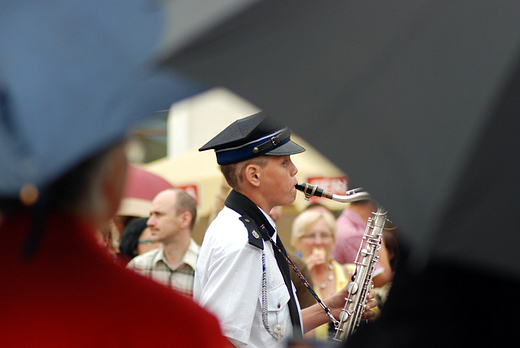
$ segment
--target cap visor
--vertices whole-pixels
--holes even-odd
[[[291,140],[286,143],[268,152],[264,153],[264,155],[275,156],[283,156],[297,154],[306,151],[306,149]]]

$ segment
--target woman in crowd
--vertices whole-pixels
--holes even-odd
[[[301,253],[311,273],[315,291],[321,299],[327,298],[348,284],[349,280],[348,274],[344,266],[335,261],[331,257],[331,252],[335,242],[336,221],[333,215],[328,211],[321,209],[320,210],[313,209],[302,212],[293,222],[292,235],[292,243],[296,250]],[[330,324],[316,328],[314,332],[316,339],[325,340],[335,333],[334,326]]]

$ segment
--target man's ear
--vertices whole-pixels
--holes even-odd
[[[261,170],[260,166],[257,165],[253,163],[247,165],[243,172],[245,182],[246,182],[255,187],[260,187]]]
[[[188,228],[190,225],[193,218],[191,213],[188,211],[183,211],[185,212],[181,213],[181,228]]]

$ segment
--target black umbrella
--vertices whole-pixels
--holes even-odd
[[[278,117],[347,173],[357,185],[362,186],[387,208],[398,225],[402,244],[410,253],[405,266],[396,278],[394,289],[386,313],[392,320],[380,320],[384,328],[395,327],[396,319],[423,314],[420,320],[411,320],[402,327],[403,339],[416,324],[427,330],[405,340],[399,340],[393,330],[392,337],[399,347],[408,343],[428,345],[436,341],[421,342],[422,333],[438,329],[441,341],[448,328],[456,326],[461,338],[474,334],[481,327],[474,325],[479,303],[485,306],[487,294],[495,297],[504,289],[519,287],[520,265],[517,254],[520,237],[518,225],[520,188],[520,143],[517,139],[520,119],[518,68],[520,44],[520,4],[515,1],[490,2],[414,1],[385,2],[377,1],[237,1],[227,11],[218,8],[210,21],[187,25],[178,19],[175,31],[169,31],[160,58],[163,64],[213,85],[223,85]],[[465,327],[446,319],[460,305],[464,314],[471,305],[471,315],[464,317]],[[482,292],[469,299],[455,290],[476,289],[480,286],[492,287],[491,293]],[[171,4],[171,10],[176,19],[185,18],[183,6]],[[494,321],[482,332],[496,332],[501,326]],[[427,310],[422,301],[431,301],[434,296],[436,300]],[[408,307],[402,302],[422,300]],[[490,323],[489,315],[483,321]]]

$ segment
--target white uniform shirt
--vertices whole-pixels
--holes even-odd
[[[215,314],[220,322],[223,333],[235,345],[239,347],[285,347],[285,339],[292,336],[292,326],[288,304],[290,298],[282,275],[277,264],[272,246],[268,240],[264,242],[267,284],[266,288],[268,309],[268,323],[271,332],[276,324],[281,325],[285,332],[283,340],[277,340],[265,329],[262,319],[262,250],[248,243],[248,232],[243,222],[239,220],[240,215],[232,209],[225,207],[211,224],[206,232],[201,248],[195,274],[194,291],[194,299],[211,312]],[[272,226],[275,226],[273,220],[264,212]]]

